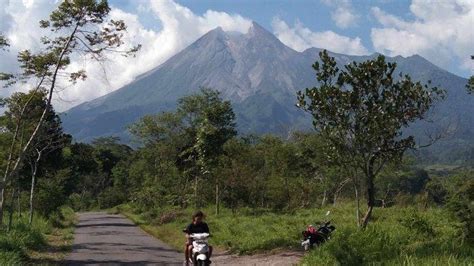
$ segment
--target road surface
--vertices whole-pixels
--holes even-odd
[[[169,246],[147,234],[135,225],[129,220],[120,215],[109,214],[102,212],[91,212],[79,214],[79,220],[76,226],[75,235],[71,254],[65,260],[65,265],[183,265],[184,260],[183,255],[179,253]]]
[[[147,234],[129,220],[121,215],[115,215],[102,212],[91,212],[79,214],[79,223],[76,225],[75,236],[71,254],[65,259],[64,265],[183,265],[184,260],[183,255],[161,241]],[[302,252],[282,252],[275,254],[261,254],[246,256],[229,255],[224,253],[215,252],[212,265],[222,265],[277,266],[296,265],[302,256]]]

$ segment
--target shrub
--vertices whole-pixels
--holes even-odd
[[[114,207],[123,203],[127,200],[127,197],[125,193],[119,189],[118,189],[114,187],[110,187],[105,190],[99,194],[98,199],[99,208],[103,209],[108,208]]]
[[[90,192],[86,192],[82,194],[80,194],[74,193],[70,195],[67,201],[67,203],[73,210],[80,211],[87,210],[91,208],[94,205],[95,201],[91,193]]]
[[[62,206],[65,202],[66,198],[63,192],[63,187],[59,180],[52,179],[41,179],[38,183],[38,187],[36,197],[36,203],[35,201],[36,210],[41,214],[47,217],[52,213],[58,210],[60,206]]]
[[[449,199],[447,204],[448,208],[456,217],[460,221],[462,225],[462,236],[469,244],[474,244],[474,180],[472,179],[462,185]]]
[[[26,264],[25,257],[21,252],[15,251],[17,252],[7,251],[3,251],[0,247],[0,265],[22,265]]]
[[[433,237],[435,236],[435,232],[433,228],[424,218],[419,215],[418,215],[416,211],[412,211],[405,217],[398,220],[399,221],[401,225],[405,226],[407,229],[412,230],[421,235],[428,237],[432,236]]]
[[[387,231],[374,228],[370,228],[366,230],[352,229],[348,229],[346,228],[339,231],[334,239],[328,242],[318,251],[328,253],[333,258],[336,263],[343,265],[357,265],[380,262],[388,258],[396,257],[400,252],[400,243],[393,238]]]

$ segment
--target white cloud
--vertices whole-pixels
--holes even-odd
[[[117,89],[130,82],[137,76],[159,65],[207,32],[219,26],[226,30],[246,32],[251,25],[251,21],[239,15],[231,14],[209,10],[201,16],[195,14],[189,9],[176,3],[172,0],[142,0],[139,6],[142,13],[146,10],[153,13],[157,24],[161,23],[162,27],[158,30],[148,29],[140,23],[139,15],[128,13],[115,7],[112,10],[110,16],[114,19],[123,19],[128,27],[125,36],[125,42],[138,43],[142,44],[142,49],[135,58],[127,58],[117,55],[111,55],[104,64],[91,63],[81,58],[75,58],[69,69],[86,69],[88,77],[86,81],[80,82],[73,86],[64,87],[56,93],[55,106],[58,110],[63,110],[80,103],[104,95]],[[11,42],[10,53],[0,53],[1,66],[0,71],[15,71],[10,65],[14,65],[17,52],[22,49],[38,47],[39,38],[44,32],[39,31],[38,21],[47,17],[57,4],[57,1],[49,0],[36,0],[20,1],[0,0],[0,31],[4,31]],[[1,95],[9,94],[4,91]]]
[[[405,20],[396,16],[389,14],[377,7],[372,8],[372,14],[382,26],[378,28],[372,28],[371,35],[372,42],[375,50],[379,52],[391,55],[398,55],[409,56],[415,54],[419,54],[442,67],[448,68],[453,65],[461,63],[460,69],[473,70],[474,65],[469,55],[474,52],[474,32],[473,28],[474,22],[474,1],[470,0],[445,0],[441,1],[413,0],[410,6],[410,10],[416,19],[410,20]]]
[[[0,32],[5,35],[9,41],[10,45],[7,52],[0,50],[0,72],[14,73],[18,71],[18,67],[16,57],[18,52],[25,49],[38,50],[40,43],[40,38],[45,32],[39,29],[39,20],[46,18],[53,9],[55,5],[55,1],[51,0],[34,0],[22,1],[0,0]],[[25,91],[28,89],[28,85],[5,88],[0,87],[0,96],[6,96],[13,92],[18,90]]]
[[[351,0],[321,0],[321,2],[330,7],[334,9],[331,13],[331,18],[339,28],[345,29],[352,26],[356,25],[359,18],[359,15],[355,11],[352,5]]]
[[[333,52],[355,55],[364,55],[369,53],[358,37],[352,38],[340,35],[332,31],[314,32],[307,28],[297,21],[292,28],[286,22],[278,18],[274,18],[272,22],[272,27],[275,35],[284,43],[290,47],[298,51],[302,51],[308,48],[314,47],[327,49]]]

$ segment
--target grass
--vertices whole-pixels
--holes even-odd
[[[68,252],[72,243],[73,235],[73,227],[75,220],[75,213],[69,208],[62,208],[59,215],[47,219],[38,216],[33,220],[33,224],[29,226],[26,216],[19,217],[15,216],[15,223],[9,232],[3,232],[0,236],[0,265],[22,265],[31,263],[36,264],[55,264],[60,262]]]
[[[474,257],[474,248],[466,244],[459,238],[460,232],[459,224],[444,210],[439,208],[429,209],[406,208],[394,207],[395,208],[376,209],[374,220],[364,232],[349,223],[351,222],[343,217],[333,218],[339,227],[330,241],[318,249],[314,250],[305,257],[302,263],[304,265],[372,265],[376,264],[391,265],[473,265]]]
[[[209,215],[207,219],[212,235],[211,244],[220,249],[239,254],[250,254],[280,250],[299,249],[300,234],[306,225],[324,219],[327,210],[331,211],[330,218],[337,228],[331,240],[320,248],[312,251],[303,258],[302,265],[381,265],[473,265],[474,257],[473,248],[463,243],[459,238],[460,233],[459,224],[442,208],[424,209],[395,207],[375,210],[373,221],[365,231],[357,229],[353,204],[342,204],[335,207],[329,206],[324,209],[299,210],[291,213],[274,213],[262,210],[241,209],[235,214],[225,208],[217,218],[211,208],[202,210]],[[129,205],[122,205],[112,211],[125,214],[146,231],[181,251],[184,241],[182,230],[190,220],[192,210],[169,210],[140,213]]]

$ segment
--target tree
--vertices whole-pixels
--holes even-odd
[[[152,116],[146,116],[130,127],[130,131],[145,144],[144,150],[149,149],[160,161],[154,160],[156,165],[168,160],[172,162],[182,173],[185,178],[194,181],[194,202],[199,206],[199,183],[203,178],[210,182],[214,181],[217,191],[219,183],[217,179],[212,180],[212,171],[217,166],[218,158],[223,152],[223,145],[236,135],[235,124],[235,116],[230,102],[222,100],[218,91],[207,89],[201,89],[199,93],[178,99],[178,109],[174,112],[166,112]],[[216,196],[216,202],[218,197],[218,190]]]
[[[60,118],[50,106],[44,122],[38,133],[37,138],[33,141],[25,155],[25,164],[22,165],[22,175],[28,175],[24,168],[30,167],[30,175],[31,179],[30,186],[30,224],[33,216],[33,201],[36,184],[36,179],[40,164],[44,161],[44,157],[62,148],[70,142],[70,136],[63,133]],[[6,132],[12,133],[15,129],[23,111],[24,117],[20,126],[20,135],[18,145],[13,147],[13,151],[16,155],[20,150],[22,145],[34,129],[37,121],[46,105],[46,92],[42,90],[28,92],[24,93],[19,92],[15,93],[5,100],[7,110],[2,117],[2,123],[5,128]],[[16,176],[11,180],[12,190],[16,190],[16,194],[19,196],[21,192],[20,187],[20,176]],[[24,102],[30,102],[27,108],[23,110]],[[54,164],[58,164],[57,159]],[[15,184],[19,185],[17,187],[13,186]],[[58,156],[53,155],[54,159]]]
[[[181,108],[179,111],[184,112],[185,116],[196,112],[195,121],[188,120],[191,125],[195,125],[196,129],[192,129],[195,133],[195,143],[188,152],[195,155],[196,161],[196,165],[199,169],[201,177],[212,176],[212,170],[216,167],[218,158],[223,152],[223,147],[225,143],[236,135],[235,126],[235,115],[229,101],[223,101],[220,97],[219,92],[208,89],[202,89],[200,94],[183,98]],[[215,192],[216,214],[219,214],[219,180],[215,175]],[[196,202],[198,202],[197,198],[198,182],[198,177],[196,174]]]
[[[426,113],[439,97],[443,96],[443,91],[435,87],[431,88],[418,82],[413,82],[408,75],[402,76],[398,80],[393,77],[396,67],[396,63],[387,63],[382,55],[374,59],[359,63],[355,62],[347,65],[341,71],[336,65],[335,59],[329,56],[327,51],[321,51],[320,56],[322,63],[317,62],[313,65],[319,85],[298,92],[298,106],[312,115],[314,128],[328,140],[336,155],[334,161],[345,165],[354,171],[361,170],[365,177],[367,200],[367,211],[363,219],[362,226],[366,226],[370,219],[375,202],[375,193],[374,180],[386,163],[401,159],[405,151],[417,147],[413,136],[402,136],[402,131],[412,123],[425,117]]]
[[[5,169],[1,186],[0,211],[0,223],[3,218],[3,207],[5,199],[5,185],[11,177],[17,173],[26,153],[36,138],[48,112],[54,92],[61,77],[68,77],[67,81],[72,83],[87,78],[84,69],[69,73],[67,68],[73,57],[82,56],[87,59],[102,60],[107,52],[113,50],[124,55],[134,54],[141,46],[137,46],[121,51],[116,49],[123,45],[122,36],[127,27],[121,19],[117,21],[108,19],[110,8],[106,0],[65,0],[60,3],[56,10],[51,13],[49,19],[40,21],[40,27],[51,30],[52,34],[41,39],[44,48],[36,54],[28,50],[19,52],[18,59],[23,73],[15,77],[18,80],[35,82],[34,90],[47,89],[47,104],[37,122],[34,130],[29,136],[28,140],[23,144],[19,153],[15,156],[10,153]],[[12,147],[18,141],[19,127],[13,132]],[[25,115],[22,109],[20,118]],[[31,103],[26,102],[24,108]]]
[[[4,48],[9,46],[9,44],[7,40],[3,35],[4,34],[0,34],[0,49],[4,49]]]

